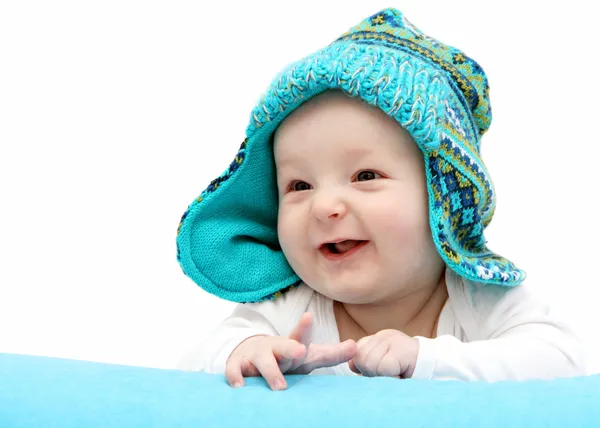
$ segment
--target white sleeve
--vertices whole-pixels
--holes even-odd
[[[247,338],[258,335],[289,335],[307,308],[313,292],[309,287],[302,285],[290,290],[274,300],[257,303],[238,304],[230,315],[198,343],[194,347],[177,365],[178,369],[186,371],[200,371],[210,373],[223,373],[229,356],[234,349]]]
[[[418,337],[420,348],[413,378],[448,380],[481,380],[485,381],[545,379],[586,375],[584,348],[570,328],[553,316],[548,307],[533,297],[524,285],[509,289],[458,279],[448,289],[455,316],[466,336],[465,342],[449,334],[432,339]]]

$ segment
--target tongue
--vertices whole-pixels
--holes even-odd
[[[342,253],[346,252],[350,250],[361,243],[363,241],[351,240],[347,240],[334,244],[337,251],[341,253]]]

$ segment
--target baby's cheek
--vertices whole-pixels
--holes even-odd
[[[306,224],[297,213],[296,210],[280,208],[278,219],[278,239],[284,253],[289,262],[292,264],[298,263],[301,258],[302,249],[305,248],[307,239]]]
[[[413,234],[416,230],[420,231],[427,227],[428,221],[427,215],[420,208],[412,207],[408,204],[399,204],[377,211],[375,224],[379,229],[387,230],[392,234],[404,236]]]
[[[428,243],[431,238],[431,234],[429,230],[427,217],[424,219],[418,211],[403,209],[399,209],[391,212],[386,216],[379,216],[375,222],[377,244],[385,254],[395,259],[400,258],[406,262],[421,253],[428,247]]]
[[[288,215],[285,211],[280,209],[277,226],[278,239],[282,249],[286,252],[290,250],[290,243],[293,243],[293,236],[295,231],[293,227],[290,227],[291,220]]]

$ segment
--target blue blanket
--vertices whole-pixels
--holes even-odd
[[[289,387],[286,391],[273,392],[260,377],[247,379],[247,387],[232,390],[226,383],[223,376],[207,374],[114,365],[62,359],[6,354],[0,354],[0,427],[73,428],[227,427],[245,428],[256,427],[405,427],[450,427],[454,426],[517,427],[600,427],[600,375],[551,381],[501,382],[495,384],[404,380],[379,378],[316,376],[287,376]]]

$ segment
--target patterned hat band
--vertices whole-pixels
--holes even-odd
[[[428,186],[430,223],[433,241],[447,266],[464,277],[484,283],[513,286],[522,282],[525,274],[509,261],[488,249],[483,233],[493,216],[495,205],[493,185],[479,153],[481,137],[491,122],[488,84],[483,70],[463,53],[426,36],[409,23],[398,10],[387,9],[368,18],[325,48],[291,64],[276,76],[251,113],[245,140],[233,161],[221,176],[214,180],[188,208],[181,219],[177,238],[178,260],[184,272],[205,290],[225,299],[240,302],[259,301],[276,297],[299,281],[280,248],[277,236],[278,195],[273,157],[272,136],[278,125],[292,112],[309,99],[327,90],[337,89],[378,108],[394,119],[410,133],[423,153]]]

